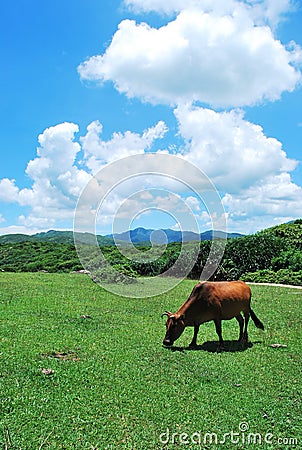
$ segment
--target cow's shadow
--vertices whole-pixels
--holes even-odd
[[[254,344],[261,343],[257,341],[253,343],[252,342],[244,343],[239,342],[235,340],[224,341],[224,346],[223,350],[219,350],[219,341],[207,341],[200,345],[183,347],[177,346],[165,347],[169,350],[173,352],[180,351],[178,352],[189,351],[204,351],[212,353],[216,353],[227,352],[231,353],[240,352],[246,351],[247,349],[252,348]]]

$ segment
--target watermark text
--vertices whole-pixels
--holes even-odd
[[[164,432],[159,435],[159,442],[164,445],[168,444],[177,445],[210,445],[214,444],[216,445],[220,444],[221,445],[230,443],[236,445],[240,445],[244,444],[249,445],[275,445],[280,446],[289,445],[293,447],[298,446],[298,439],[295,437],[277,437],[271,432],[262,433],[250,431],[248,422],[240,422],[237,431],[232,430],[226,433],[204,432],[196,431],[191,433],[183,432],[174,432],[167,428]]]

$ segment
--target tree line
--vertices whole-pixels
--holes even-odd
[[[302,285],[302,220],[298,220],[292,223],[280,225],[254,234],[234,239],[227,240],[222,258],[212,279],[218,280],[229,280],[242,279],[246,281],[263,282],[273,282]],[[181,251],[183,261],[187,261],[189,266],[195,261],[188,273],[188,278],[199,279],[210,252],[212,241],[200,241],[198,253],[196,258],[196,246],[192,243],[171,243],[164,247],[145,244],[134,247],[123,246],[122,253],[116,245],[105,245],[101,247],[106,263],[99,256],[99,251],[87,245],[82,252],[81,259],[85,264],[85,268],[93,269],[97,277],[110,279],[114,282],[130,279],[134,281],[137,277],[161,275],[169,270],[169,275],[181,276],[184,268],[177,263]],[[39,271],[56,272],[67,272],[78,271],[83,268],[73,244],[49,242],[29,242],[21,242],[0,244],[0,270],[14,272],[35,272]],[[216,247],[219,253],[219,242],[216,242]],[[108,270],[108,266],[117,270]]]

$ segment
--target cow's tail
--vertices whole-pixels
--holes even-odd
[[[261,329],[264,330],[264,326],[263,324],[258,318],[251,308],[250,309],[250,314],[252,319],[255,324],[256,327]]]

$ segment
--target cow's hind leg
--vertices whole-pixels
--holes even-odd
[[[244,328],[243,339],[246,344],[248,343],[248,324],[250,316],[249,310],[248,312],[244,312],[244,316],[245,320]]]
[[[223,341],[222,334],[221,320],[219,319],[215,319],[214,321],[215,323],[216,331],[218,335],[219,339],[219,344],[217,350],[218,352],[224,350],[224,345]]]
[[[240,330],[239,337],[238,341],[241,342],[243,339],[244,324],[244,320],[240,313],[236,316],[235,317],[237,320],[238,321]]]

